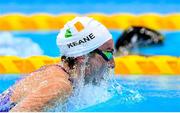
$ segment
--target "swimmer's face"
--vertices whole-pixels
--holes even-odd
[[[114,58],[112,57],[111,56],[109,60],[106,59],[101,55],[95,52],[92,52],[90,56],[89,57],[88,62],[89,66],[87,66],[85,74],[86,78],[91,79],[91,78],[100,79],[102,78],[105,71],[105,70],[109,70],[111,68],[112,70],[115,66]],[[99,50],[104,53],[104,52],[109,53],[112,55],[113,55],[112,53],[114,50],[114,44],[112,39],[108,41],[98,48],[98,50]]]
[[[75,79],[79,78],[82,72],[83,71],[83,72],[83,74],[85,77],[85,83],[89,83],[92,82],[98,84],[99,81],[104,78],[105,73],[111,74],[109,72],[109,70],[114,68],[115,66],[113,55],[114,48],[114,44],[112,39],[111,39],[98,48],[98,51],[94,51],[90,53],[86,56],[81,56],[76,58],[76,68],[74,70],[76,71],[71,71],[70,75],[74,75],[71,77]],[[84,72],[83,70],[85,69],[85,71]],[[103,54],[105,55],[102,55]],[[108,57],[105,57],[106,56]]]
[[[109,68],[114,68],[115,66],[114,58],[112,57],[113,58],[109,59],[109,61],[105,60],[102,56],[96,53],[94,56],[94,57],[91,58],[90,62],[98,67],[102,67],[103,65],[107,64]],[[100,51],[104,52],[108,52],[113,53],[114,49],[114,44],[112,39],[108,41],[98,48]]]

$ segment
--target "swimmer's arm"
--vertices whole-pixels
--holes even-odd
[[[49,84],[48,82],[45,86],[40,86],[42,87],[37,88],[37,90],[35,90],[19,103],[13,108],[12,107],[11,112],[28,112],[43,111],[43,109],[47,107],[50,108],[54,106],[54,102],[58,99],[58,100],[61,99],[61,102],[65,101],[66,99],[70,94],[72,89],[70,85],[69,84],[65,84],[63,81],[60,83],[53,83]]]
[[[45,66],[44,66],[37,70],[29,74],[29,75],[22,79],[12,86],[12,89],[13,93],[11,97],[11,101],[16,103],[20,101],[36,88],[40,85],[38,84],[44,80],[49,80],[47,81],[54,79],[55,81],[60,79],[63,78],[68,82],[68,75],[57,65],[47,65]]]

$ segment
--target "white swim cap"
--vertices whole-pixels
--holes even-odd
[[[57,37],[57,44],[59,47],[62,55],[69,57],[76,57],[84,55],[89,53],[96,49],[112,38],[112,36],[106,27],[97,21],[92,18],[86,17],[77,17],[65,24],[64,28],[61,29],[60,32]]]

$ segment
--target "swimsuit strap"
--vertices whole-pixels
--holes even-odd
[[[61,69],[69,75],[70,75],[65,69],[65,68],[60,65],[56,64],[56,66],[60,67]],[[68,80],[73,84],[73,79],[71,78],[69,77],[71,76],[68,76]]]

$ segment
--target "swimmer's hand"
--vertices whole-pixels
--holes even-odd
[[[72,88],[70,83],[67,78],[68,77],[63,76],[62,70],[59,70],[60,67],[56,66],[49,66],[44,69],[45,70],[36,71],[34,74],[36,75],[30,76],[27,78],[30,79],[32,78],[34,81],[34,83],[33,82],[30,84],[34,84],[36,81],[35,80],[36,77],[42,77],[41,80],[43,81],[37,81],[40,82],[36,87],[32,87],[31,91],[23,98],[21,100],[16,106],[11,109],[12,112],[31,112],[44,111],[44,110],[55,106],[55,102],[64,102],[69,95],[70,95]],[[15,92],[18,87],[16,87],[14,91]],[[21,82],[21,85],[23,85],[23,82]],[[23,93],[22,90],[21,93]],[[25,84],[25,79],[24,82]],[[34,76],[35,78],[33,78]],[[26,82],[28,82],[27,80]],[[21,88],[20,86],[19,88]]]

